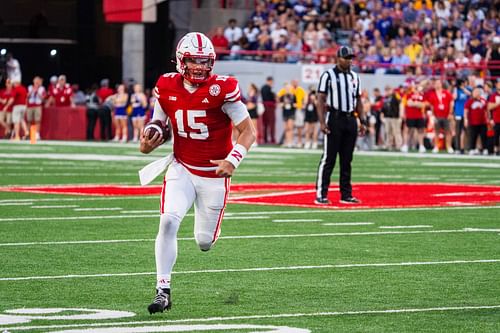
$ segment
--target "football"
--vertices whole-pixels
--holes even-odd
[[[148,139],[151,139],[155,134],[155,133],[159,132],[162,139],[162,143],[166,142],[166,141],[170,140],[171,134],[170,129],[168,123],[166,123],[160,120],[156,120],[149,122],[144,128],[144,132],[148,137]]]

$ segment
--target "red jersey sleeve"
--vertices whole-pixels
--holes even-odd
[[[241,100],[241,94],[238,82],[234,77],[229,77],[219,76],[218,75],[217,80],[225,81],[224,82],[223,88],[225,93],[224,102],[236,102]]]

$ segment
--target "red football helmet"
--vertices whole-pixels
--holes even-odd
[[[194,84],[199,84],[207,81],[211,74],[216,57],[215,50],[211,41],[208,37],[201,33],[197,32],[191,32],[182,37],[177,45],[176,52],[176,69],[185,79]]]

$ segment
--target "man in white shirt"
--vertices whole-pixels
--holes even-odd
[[[241,28],[237,26],[237,20],[233,18],[231,18],[228,22],[228,26],[224,31],[224,36],[225,36],[229,43],[229,48],[235,44],[238,44],[239,39],[243,36],[243,33]]]

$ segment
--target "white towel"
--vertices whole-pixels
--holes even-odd
[[[167,156],[152,162],[147,165],[140,170],[139,169],[139,174],[140,182],[142,186],[146,185],[153,181],[157,176],[164,172],[167,168],[173,161],[173,154],[168,154]]]

